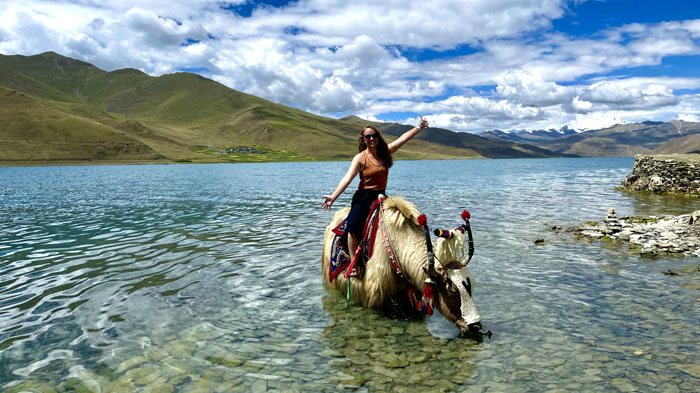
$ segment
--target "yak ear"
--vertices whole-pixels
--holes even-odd
[[[435,266],[436,271],[442,276],[445,276],[446,274],[447,267],[442,264],[442,262],[438,261],[436,261]]]

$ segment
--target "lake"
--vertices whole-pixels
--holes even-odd
[[[457,329],[439,314],[416,320],[366,310],[323,285],[320,265],[323,231],[333,214],[320,211],[321,195],[332,193],[350,162],[0,168],[0,391],[69,392],[389,391],[404,392],[648,391],[663,392],[697,391],[700,384],[700,273],[670,277],[661,272],[700,265],[696,257],[641,258],[624,247],[578,240],[569,233],[552,231],[602,219],[611,206],[619,215],[685,214],[700,209],[699,199],[628,193],[614,189],[632,169],[633,158],[436,161],[397,161],[391,171],[387,194],[404,196],[428,216],[432,227],[457,227],[462,209],[471,211],[476,252],[469,266],[476,279],[475,300],[484,325],[494,336],[478,339],[459,337]],[[334,210],[349,204],[357,179],[334,205]]]

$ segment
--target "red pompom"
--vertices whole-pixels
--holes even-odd
[[[465,220],[470,219],[470,215],[469,211],[465,210],[463,210],[463,212],[461,214],[462,219]]]
[[[427,224],[427,218],[425,214],[421,214],[421,215],[417,217],[418,224],[422,226],[428,225]]]
[[[433,311],[433,289],[431,285],[426,284],[424,288],[423,295],[418,307],[419,310],[427,313],[428,315],[432,315]]]

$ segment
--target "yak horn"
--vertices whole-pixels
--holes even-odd
[[[462,268],[463,268],[467,266],[467,265],[470,261],[473,254],[471,255],[470,255],[464,259],[459,263],[461,269]]]

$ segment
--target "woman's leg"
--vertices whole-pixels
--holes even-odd
[[[349,233],[348,236],[348,248],[350,256],[350,260],[352,261],[354,257],[356,249],[358,245],[358,241],[357,236],[353,233]]]
[[[348,233],[348,244],[350,255],[350,260],[353,261],[355,256],[359,241],[357,236],[353,233]],[[362,259],[358,255],[358,259],[355,264],[352,268],[349,276],[352,277],[358,277],[358,278],[362,276],[362,263],[363,263]]]

